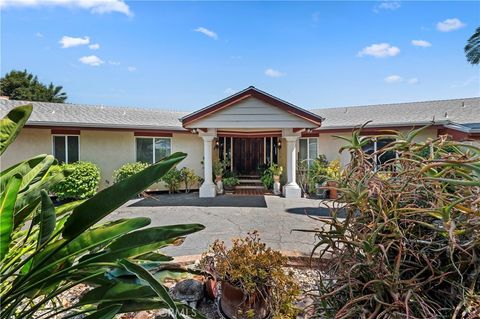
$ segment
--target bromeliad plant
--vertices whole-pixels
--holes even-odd
[[[325,258],[323,264],[325,276],[320,279],[319,293],[315,303],[317,316],[331,318],[461,318],[477,318],[480,289],[480,149],[470,145],[451,141],[445,136],[421,143],[413,142],[420,130],[403,134],[394,132],[382,137],[395,138],[393,142],[377,152],[393,151],[397,153],[397,157],[374,168],[374,154],[369,154],[361,149],[375,137],[361,136],[361,131],[356,131],[343,149],[351,153],[351,162],[344,170],[339,182],[340,195],[339,200],[345,204],[341,209],[346,216],[338,217],[338,209],[332,212],[332,218],[317,218],[327,226],[315,231],[319,239],[314,252]],[[425,149],[431,156],[424,157]]]
[[[90,315],[88,318],[113,318],[117,313],[158,308],[170,308],[174,318],[184,318],[184,314],[192,314],[193,310],[171,299],[161,282],[166,277],[184,275],[184,271],[165,264],[172,259],[160,253],[159,249],[168,245],[181,243],[183,236],[200,230],[204,227],[198,224],[176,225],[146,228],[150,223],[150,219],[141,217],[98,224],[106,216],[161,177],[170,169],[186,157],[184,153],[175,153],[140,172],[117,183],[111,187],[98,192],[88,200],[77,201],[55,207],[46,192],[72,172],[57,166],[55,159],[49,155],[39,155],[0,172],[0,282],[1,318],[50,318],[80,314]],[[0,122],[0,155],[4,152],[23,127],[32,111],[32,107],[27,105],[13,109]],[[56,301],[60,294],[80,284],[85,284],[95,287],[75,304],[66,308]],[[152,274],[147,269],[155,270]]]

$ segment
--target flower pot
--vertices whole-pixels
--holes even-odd
[[[334,181],[330,181],[326,183],[328,184],[327,185],[329,190],[329,198],[332,199],[337,199],[338,197],[338,193],[336,187],[338,187],[338,183]]]
[[[216,280],[212,278],[208,278],[205,283],[206,292],[206,296],[211,300],[215,300],[218,291],[217,288],[217,282]]]
[[[243,291],[227,282],[222,281],[221,288],[221,293],[219,305],[219,310],[223,316],[229,319],[263,319],[268,318],[269,314],[268,306],[263,299],[257,296],[246,296]],[[246,313],[250,310],[254,310],[254,317],[250,316]]]
[[[273,175],[273,178],[274,182],[280,182],[280,175]]]
[[[218,182],[222,180],[222,175],[216,175],[215,177],[215,181]]]

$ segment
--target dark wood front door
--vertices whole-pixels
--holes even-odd
[[[257,170],[260,165],[263,164],[264,158],[264,138],[233,138],[233,168],[235,172],[239,174],[250,175],[254,175],[258,174]]]

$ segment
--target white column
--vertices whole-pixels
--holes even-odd
[[[287,183],[283,189],[283,195],[287,198],[301,198],[301,189],[296,182],[296,169],[297,165],[296,154],[296,143],[298,139],[298,136],[286,136],[285,139],[287,143]]]
[[[212,177],[212,147],[214,136],[205,135],[207,136],[202,136],[204,143],[204,181],[199,190],[199,197],[216,197],[216,188],[213,182]]]

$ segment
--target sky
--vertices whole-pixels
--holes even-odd
[[[306,109],[343,106],[445,99],[480,96],[479,66],[467,64],[463,51],[466,41],[480,24],[480,2],[391,1],[279,2],[213,2],[181,2],[102,0],[0,0],[1,29],[0,70],[2,75],[13,69],[26,70],[38,76],[41,81],[63,86],[70,103],[79,103],[139,107],[151,107],[172,110],[192,111],[213,103],[251,85]]]

